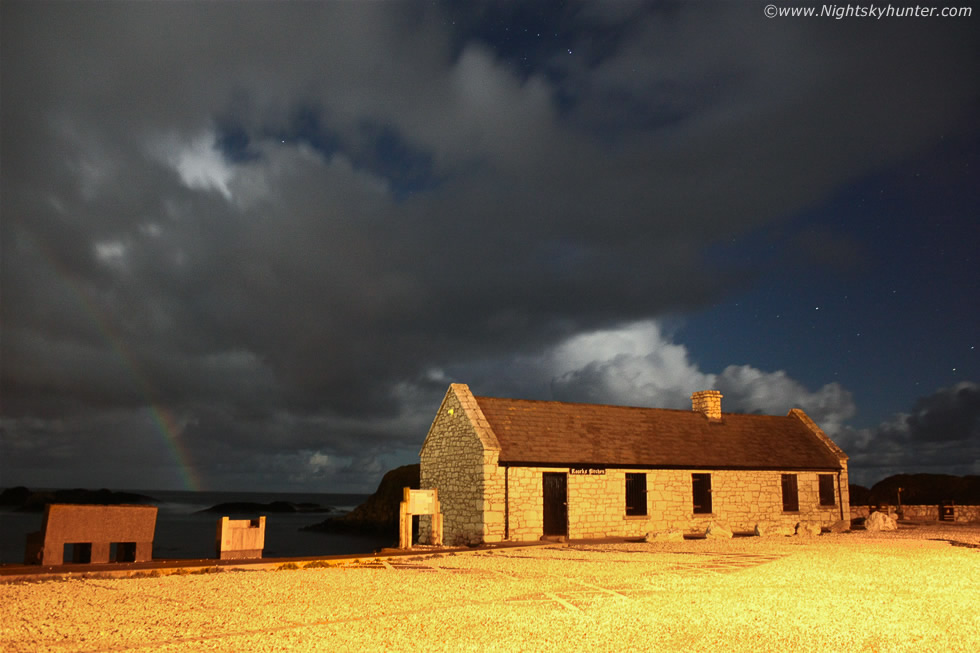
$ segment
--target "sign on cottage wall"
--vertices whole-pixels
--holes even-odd
[[[599,467],[587,467],[585,468],[570,468],[570,475],[605,475],[607,469]]]

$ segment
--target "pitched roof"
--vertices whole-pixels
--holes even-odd
[[[527,464],[580,466],[597,465],[616,467],[704,469],[842,469],[840,458],[797,417],[723,413],[720,421],[710,421],[701,413],[692,411],[485,397],[475,397],[500,444],[499,464]]]

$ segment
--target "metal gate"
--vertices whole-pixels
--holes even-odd
[[[944,501],[939,504],[939,521],[955,521],[955,506],[952,501]]]
[[[567,536],[568,532],[567,515],[567,477],[565,473],[557,473],[545,472],[542,477],[543,495],[543,536]]]

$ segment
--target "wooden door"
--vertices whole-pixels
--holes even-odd
[[[547,536],[567,536],[568,532],[567,491],[567,477],[565,473],[548,473],[543,473],[543,534]]]

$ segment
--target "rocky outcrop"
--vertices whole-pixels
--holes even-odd
[[[386,473],[382,479],[377,490],[363,503],[347,514],[329,518],[304,530],[328,532],[340,532],[398,536],[399,505],[402,500],[404,486],[419,490],[420,476],[420,464],[401,466]]]
[[[45,505],[54,503],[61,504],[117,505],[130,504],[146,504],[157,503],[156,499],[148,496],[130,492],[113,491],[106,489],[93,490],[81,489],[67,489],[47,491],[32,491],[25,487],[20,486],[6,489],[0,494],[0,505],[24,512],[43,512]]]
[[[938,504],[945,501],[951,501],[960,505],[980,505],[980,476],[974,475],[958,476],[942,474],[901,474],[888,477],[874,484],[870,489],[855,485],[849,485],[851,506],[864,505],[897,505],[899,501],[898,489],[901,488],[901,504],[906,505],[919,505]]]

